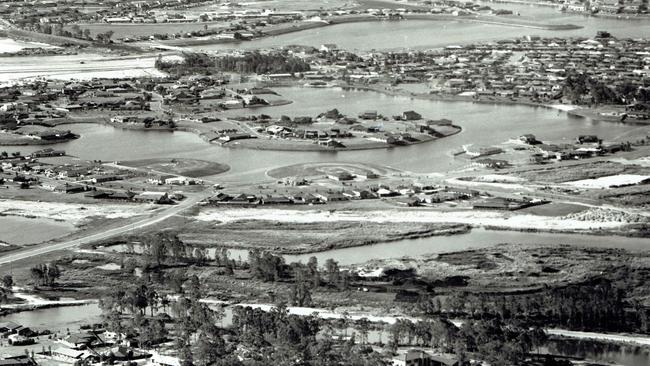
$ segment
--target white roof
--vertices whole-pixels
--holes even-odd
[[[60,347],[53,351],[52,352],[56,354],[60,354],[68,357],[75,358],[80,358],[84,353],[83,351],[79,351],[68,348],[62,347]]]

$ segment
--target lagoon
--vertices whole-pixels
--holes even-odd
[[[618,123],[599,122],[584,118],[573,117],[564,112],[541,107],[424,100],[401,96],[391,96],[371,91],[328,88],[279,87],[274,89],[285,99],[293,100],[292,104],[282,106],[230,111],[225,114],[232,116],[264,113],[278,118],[284,114],[291,116],[314,116],[333,108],[338,108],[341,113],[355,117],[360,112],[373,109],[389,117],[407,110],[414,110],[429,119],[449,118],[464,129],[459,134],[431,142],[403,147],[374,150],[327,152],[265,151],[249,149],[223,147],[209,144],[194,134],[186,132],[141,131],[116,129],[109,126],[89,124],[61,126],[81,135],[79,139],[54,146],[82,159],[109,161],[164,157],[195,158],[225,163],[231,166],[231,170],[218,177],[225,182],[234,182],[269,179],[264,172],[274,168],[293,164],[311,162],[359,162],[389,166],[397,169],[419,173],[445,172],[468,166],[469,161],[452,155],[466,144],[485,146],[502,143],[527,133],[533,133],[542,141],[569,142],[583,134],[595,134],[606,140],[631,138],[647,133],[650,128]],[[11,151],[18,150],[25,154],[42,148],[35,146],[4,148]]]
[[[591,17],[578,14],[563,13],[554,8],[509,4],[488,4],[492,7],[510,9],[523,15],[514,17],[518,20],[528,20],[536,22],[552,24],[571,24],[583,27],[579,29],[560,31],[452,20],[431,20],[381,21],[339,24],[257,39],[248,42],[189,46],[190,50],[215,51],[230,49],[248,49],[278,47],[289,45],[303,45],[316,47],[328,43],[333,43],[346,50],[355,51],[440,48],[448,45],[487,42],[533,35],[548,37],[594,37],[599,30],[609,30],[615,37],[622,38],[646,37],[650,32],[650,20],[625,20]],[[501,17],[494,17],[494,21],[499,21]]]

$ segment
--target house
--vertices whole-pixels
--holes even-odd
[[[0,334],[12,334],[17,332],[22,326],[14,322],[8,321],[10,322],[4,322],[0,323]]]
[[[292,204],[293,202],[290,198],[283,196],[267,196],[269,197],[262,198],[260,202],[262,205],[277,204]]]
[[[333,173],[326,176],[330,179],[337,181],[348,181],[352,180],[356,177],[350,173],[346,171],[342,171],[342,172]]]
[[[7,357],[0,359],[0,366],[35,366],[38,364],[32,358],[26,355],[19,355],[17,356],[13,356]]]
[[[594,135],[579,135],[576,140],[579,144],[590,143],[599,143],[600,140],[599,140],[598,136]]]
[[[137,201],[144,202],[159,204],[163,204],[172,203],[172,201],[166,192],[144,192],[133,197],[133,199]]]
[[[68,348],[75,350],[79,350],[84,349],[94,344],[103,343],[95,334],[88,332],[84,333],[74,333],[69,335],[64,338],[59,340],[59,342]]]
[[[64,347],[62,347],[52,350],[51,355],[53,359],[58,360],[63,362],[72,363],[87,361],[95,357],[88,351],[84,351],[76,350]]]
[[[109,199],[120,200],[124,200],[128,201],[132,200],[135,195],[136,194],[130,191],[114,191],[116,192],[112,192],[105,198]]]
[[[400,197],[395,200],[396,203],[406,206],[411,207],[421,206],[421,202],[419,198],[415,197]]]
[[[50,157],[63,156],[65,155],[65,151],[61,150],[56,150],[49,148],[45,149],[36,151],[31,154],[31,157],[35,158],[42,157]]]
[[[188,177],[179,176],[177,177],[173,177],[165,179],[165,184],[170,185],[193,185],[202,184],[202,181],[197,179]]]
[[[228,200],[222,202],[225,203],[235,205],[242,205],[246,206],[251,205],[257,205],[260,201],[255,195],[251,195],[245,194],[241,194],[237,195]]]
[[[179,358],[174,356],[162,355],[157,352],[152,352],[151,362],[153,365],[160,366],[181,366],[181,362]]]
[[[378,114],[377,111],[366,111],[359,115],[359,118],[365,120],[375,120],[378,118]]]
[[[315,195],[320,198],[322,201],[327,202],[334,202],[347,201],[349,197],[347,197],[341,193],[335,192],[329,192],[331,193],[319,194]]]
[[[485,158],[486,159],[481,159],[477,160],[474,164],[478,166],[483,167],[494,169],[499,169],[507,167],[510,165],[508,161],[499,159],[495,159]]]
[[[323,146],[337,148],[341,148],[345,147],[345,145],[338,141],[330,138],[326,139],[319,139],[318,141],[318,145]]]
[[[65,183],[66,184],[59,185],[54,188],[54,192],[60,193],[71,194],[83,192],[87,191],[86,190],[86,186],[81,185],[77,184],[73,184]]]
[[[519,137],[520,141],[521,141],[529,145],[536,145],[541,143],[540,141],[536,139],[535,135],[531,134],[525,134]]]
[[[379,188],[376,192],[377,196],[380,197],[390,197],[399,195],[398,193],[389,189],[383,188]]]
[[[147,178],[147,183],[157,185],[161,185],[165,184],[166,180],[175,177],[174,175],[159,175],[161,176],[152,177],[148,179]]]
[[[246,139],[253,138],[253,136],[249,134],[237,132],[229,132],[231,133],[226,133],[220,136],[218,139],[225,142],[230,142],[230,141]]]
[[[430,358],[429,354],[423,351],[411,350],[405,353],[395,357],[392,360],[392,365],[397,366],[430,366],[429,362]]]
[[[379,176],[378,174],[374,172],[369,171],[363,173],[357,174],[357,177],[365,179],[375,179],[379,178]]]
[[[331,44],[331,43],[329,44],[325,44],[321,45],[320,50],[320,51],[327,52],[332,52],[338,50],[338,48],[336,44]]]
[[[111,193],[109,192],[104,191],[100,190],[93,190],[84,194],[85,197],[96,199],[100,199],[109,197]]]
[[[408,121],[413,121],[422,119],[422,116],[418,113],[414,111],[410,110],[412,111],[407,111],[403,112],[402,117],[403,120]]]
[[[294,204],[318,204],[322,203],[321,198],[314,195],[310,193],[309,193],[302,196],[293,195],[291,198]]]
[[[410,350],[407,352],[395,357],[392,361],[394,366],[457,366],[460,364],[456,356],[448,354],[436,355],[432,355],[426,352],[419,350]]]
[[[105,176],[93,177],[90,182],[97,184],[98,183],[102,183],[120,180],[123,180],[124,178],[120,176],[108,175],[103,175]]]

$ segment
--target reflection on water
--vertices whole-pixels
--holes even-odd
[[[410,239],[372,245],[329,250],[324,252],[295,255],[283,255],[287,263],[296,262],[306,263],[312,256],[316,257],[321,264],[331,258],[343,265],[349,265],[362,263],[376,259],[397,258],[405,256],[415,256],[439,253],[444,253],[492,247],[504,243],[515,243],[527,245],[557,245],[564,244],[589,247],[610,248],[619,248],[629,250],[645,250],[649,247],[647,239],[618,237],[614,240],[612,237],[574,234],[540,233],[532,233],[512,231],[492,231],[479,228],[465,234],[446,236],[435,236],[426,238]],[[131,250],[137,253],[142,253],[142,247],[136,245],[130,246],[122,244],[105,248],[107,250],[117,252],[127,252]],[[248,250],[240,249],[228,249],[230,258],[246,260],[248,256]],[[214,257],[215,253],[219,248],[214,247],[207,250],[210,257]]]
[[[632,366],[646,366],[650,364],[650,350],[640,347],[629,345],[620,345],[581,340],[572,340],[568,339],[560,341],[550,341],[542,351],[552,354],[582,358],[599,362],[612,363],[617,365]]]
[[[11,321],[28,327],[46,329],[56,332],[66,331],[68,329],[75,331],[80,325],[97,323],[101,321],[101,310],[97,304],[89,304],[85,305],[81,305],[53,308],[42,309],[31,311],[27,311],[11,314],[6,316],[0,317],[1,322]]]

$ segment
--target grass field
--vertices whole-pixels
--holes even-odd
[[[363,174],[367,174],[371,172],[381,175],[385,175],[388,169],[360,163],[307,163],[305,164],[299,164],[273,169],[266,173],[273,178],[300,177],[314,177],[343,172],[348,172],[354,175]]]
[[[144,169],[156,172],[193,177],[199,177],[220,174],[229,170],[229,165],[194,159],[144,159],[142,160],[136,160],[120,162],[120,164],[128,167]]]

